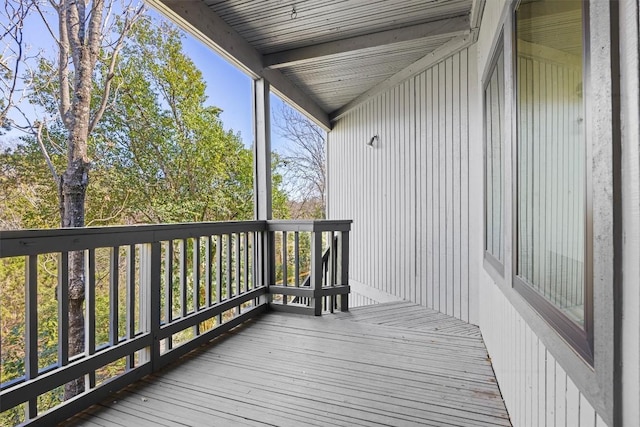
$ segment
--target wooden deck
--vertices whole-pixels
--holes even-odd
[[[134,385],[69,421],[65,425],[92,426],[150,426],[275,425],[280,426],[325,425],[366,426],[374,425],[479,426],[511,426],[478,328],[458,320],[406,302],[356,308],[350,312],[316,317],[269,313],[217,340],[216,344],[195,351],[173,366]]]

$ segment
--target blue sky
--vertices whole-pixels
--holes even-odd
[[[245,146],[251,146],[253,139],[253,135],[251,114],[252,104],[252,91],[251,78],[184,31],[183,47],[185,52],[202,72],[207,85],[208,104],[217,106],[223,110],[221,116],[225,129],[240,133]],[[25,36],[27,43],[33,45],[34,51],[41,48],[47,50],[53,48],[53,42],[43,25],[38,17],[34,16],[25,26]],[[281,150],[286,143],[272,128],[272,149]],[[19,132],[12,131],[0,137],[0,142],[5,142],[23,135]],[[271,101],[272,110],[277,111],[282,100],[272,94]],[[149,9],[147,13],[155,19],[166,19],[153,9]]]

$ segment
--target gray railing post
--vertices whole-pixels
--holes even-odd
[[[314,292],[313,301],[314,315],[321,316],[323,307],[322,308],[323,299],[321,294],[323,274],[322,247],[322,232],[313,231],[311,234],[311,287]]]
[[[264,233],[265,239],[265,269],[266,267],[265,276],[267,279],[266,285],[269,286],[275,284],[276,280],[275,253],[275,232],[269,231],[267,226],[265,224],[265,229]],[[272,300],[272,295],[267,291],[266,295],[267,297],[267,303],[271,304]]]
[[[348,285],[349,279],[349,231],[342,231],[340,235],[338,244],[339,248],[338,252],[340,259],[338,264],[339,270],[339,277],[340,281],[339,285]],[[348,311],[349,307],[348,299],[350,294],[346,293],[339,296],[340,300],[340,311]]]
[[[140,258],[140,324],[142,331],[151,333],[152,339],[152,343],[150,349],[141,350],[140,359],[140,363],[151,362],[152,368],[155,371],[159,365],[160,357],[160,342],[158,338],[160,330],[161,306],[161,293],[160,289],[161,273],[161,248],[160,241],[141,245]]]
[[[30,380],[38,377],[38,316],[37,309],[38,305],[37,298],[37,287],[38,279],[37,274],[38,270],[37,265],[38,259],[38,255],[31,255],[26,257],[25,286],[25,363],[24,365],[25,379]],[[37,408],[37,398],[27,400],[25,408],[25,418],[29,420],[36,417],[38,413]]]
[[[269,230],[265,221],[265,225],[263,230],[259,232],[259,241],[256,249],[257,249],[256,265],[255,269],[258,273],[258,279],[256,283],[259,283],[268,289],[270,285],[275,283],[274,237],[274,233]],[[272,299],[268,291],[266,293],[260,296],[260,303],[270,304]]]

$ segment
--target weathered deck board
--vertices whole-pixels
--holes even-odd
[[[215,345],[203,348],[186,356],[181,362],[132,386],[71,420],[66,424],[83,426],[270,425],[284,426],[317,425],[371,426],[376,425],[475,426],[511,426],[482,341],[475,327],[412,304],[393,303],[355,309],[351,312],[317,318],[277,313],[270,313],[222,337]]]
[[[355,308],[348,312],[334,314],[337,318],[360,322],[391,326],[398,326],[409,329],[417,329],[427,331],[437,331],[443,333],[449,333],[459,336],[469,336],[480,337],[480,332],[478,328],[465,322],[434,310],[428,309],[410,302],[393,302],[395,303],[380,304]]]

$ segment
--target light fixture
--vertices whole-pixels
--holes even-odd
[[[374,134],[368,142],[367,141],[367,146],[372,147],[373,147],[374,142],[378,142],[379,138],[377,134],[375,136]]]

